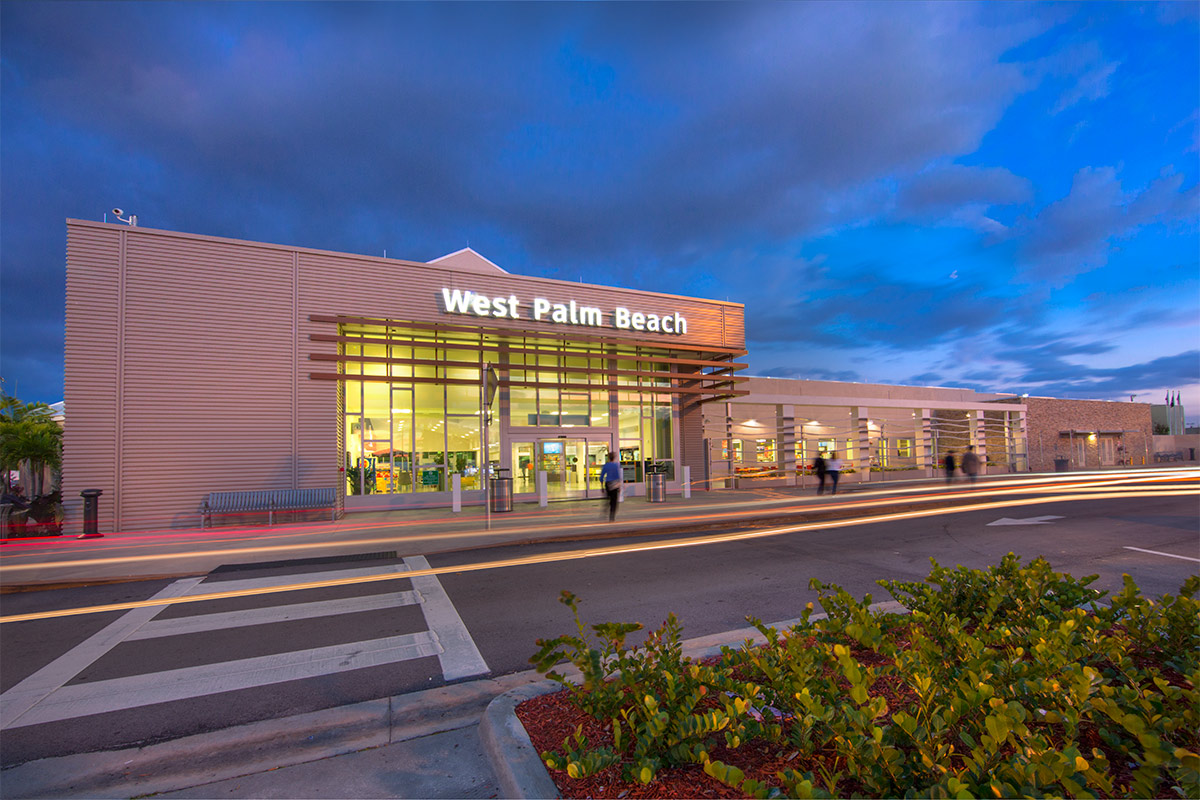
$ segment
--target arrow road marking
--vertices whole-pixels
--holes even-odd
[[[996,521],[990,523],[986,526],[1036,525],[1049,524],[1050,521],[1065,518],[1061,516],[1049,515],[1035,517],[1018,519],[1008,518],[1002,518]]]

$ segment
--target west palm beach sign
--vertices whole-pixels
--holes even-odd
[[[545,298],[535,297],[531,304],[522,303],[515,295],[490,297],[473,291],[442,288],[443,312],[501,319],[528,319],[538,322],[596,327],[612,327],[617,329],[682,335],[687,333],[687,320],[677,312],[670,315],[637,312],[618,306],[607,316],[599,308],[577,304],[573,299],[563,303],[552,303]]]

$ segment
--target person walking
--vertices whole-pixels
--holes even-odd
[[[968,446],[967,451],[963,456],[961,462],[962,473],[967,477],[970,483],[974,484],[980,468],[980,462],[974,446]]]
[[[813,470],[818,480],[818,495],[823,494],[825,486],[827,471],[827,464],[822,453],[819,452],[816,457],[813,463]]]
[[[946,480],[947,484],[952,484],[956,467],[955,451],[950,449],[947,453],[944,459],[944,467]]]
[[[842,462],[837,456],[837,452],[832,452],[826,466],[826,469],[831,482],[832,494],[836,496],[841,469],[842,471]]]
[[[601,469],[600,479],[605,489],[609,512],[609,522],[614,521],[619,501],[622,483],[622,467],[616,462],[616,454],[610,451],[607,456],[607,461]]]

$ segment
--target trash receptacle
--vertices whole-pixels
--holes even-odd
[[[80,492],[80,496],[84,498],[84,509],[83,532],[78,538],[101,538],[104,536],[98,532],[98,498],[103,494],[102,490],[96,489],[88,489]]]
[[[1055,472],[1064,472],[1068,471],[1069,465],[1069,459],[1065,458],[1054,458]]]
[[[646,473],[647,491],[647,497],[649,502],[665,502],[665,492],[666,474],[660,469],[652,468]]]
[[[490,511],[495,512],[511,512],[513,505],[513,479],[505,474],[508,470],[497,470],[498,474],[492,477],[489,483],[489,495]]]

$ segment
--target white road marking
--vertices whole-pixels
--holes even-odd
[[[437,577],[429,575],[411,578],[413,587],[422,595],[423,601],[421,607],[428,625],[437,635],[442,647],[439,657],[444,677],[448,681],[487,673],[490,670]],[[431,568],[424,556],[414,556],[403,559],[411,570],[425,570]]]
[[[239,591],[290,585],[296,583],[343,579],[351,580],[356,578],[380,575],[392,572],[404,572],[409,568],[401,563],[382,567],[347,569],[316,573],[297,573],[264,577],[210,582],[197,587],[186,593],[190,595],[202,595],[208,592],[216,592]]]
[[[1191,557],[1151,550],[1129,546],[1125,546],[1124,549],[1179,559],[1200,563],[1200,558]]]
[[[421,598],[417,591],[398,592],[317,602],[197,615],[178,618],[152,620],[126,639],[129,641],[272,623],[337,615],[420,604]]]
[[[1031,525],[1036,525],[1049,524],[1050,521],[1065,518],[1061,516],[1048,515],[1044,516],[1017,519],[1011,518],[1003,518],[987,524],[987,526]]]
[[[443,587],[435,576],[412,578],[413,590],[383,594],[154,620],[165,606],[150,606],[131,610],[108,627],[0,696],[0,719],[4,728],[22,727],[314,677],[437,655],[445,681],[484,674],[490,671]],[[416,604],[420,606],[430,630],[391,637],[71,685],[67,683],[119,643],[300,619],[308,619]],[[312,581],[368,576],[430,568],[425,557],[416,556],[391,566],[295,574],[202,583],[199,577],[175,582],[153,598],[196,596],[215,591],[246,590],[289,585],[300,579]]]
[[[106,627],[0,695],[0,728],[8,728],[17,719],[57,690],[148,622],[166,607],[158,606],[131,610]],[[189,578],[174,582],[156,594],[154,600],[185,595],[201,582],[202,578]]]
[[[345,644],[80,684],[62,687],[7,727],[12,728],[64,720],[85,716],[331,674],[441,654],[436,635],[427,631],[373,640]]]

